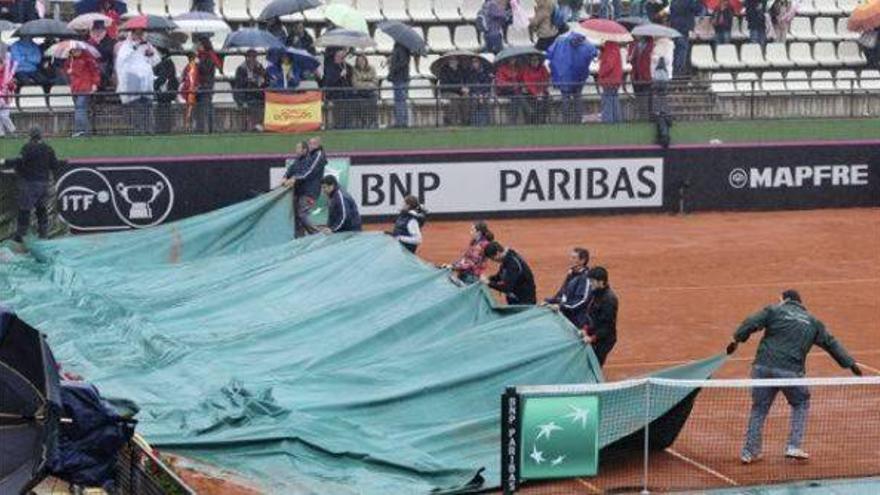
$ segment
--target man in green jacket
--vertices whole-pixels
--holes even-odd
[[[807,311],[798,292],[794,290],[785,290],[780,303],[768,306],[747,318],[734,333],[733,340],[727,347],[727,354],[735,352],[739,343],[746,342],[752,333],[764,329],[764,335],[759,345],[750,376],[756,379],[781,379],[802,378],[805,374],[805,360],[812,346],[817,345],[830,354],[841,367],[848,368],[856,375],[861,376],[862,372],[848,352],[826,329],[823,323]],[[752,406],[745,443],[741,455],[741,461],[745,464],[750,464],[760,458],[763,426],[776,395],[781,391],[792,408],[791,427],[785,457],[804,460],[810,457],[801,447],[809,410],[810,392],[806,386],[763,387],[752,388]]]

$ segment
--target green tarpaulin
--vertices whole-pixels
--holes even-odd
[[[507,385],[601,382],[597,361],[566,320],[544,308],[499,308],[482,286],[458,287],[446,274],[407,252],[389,237],[371,233],[316,236],[293,242],[290,192],[276,191],[238,205],[152,229],[30,243],[32,258],[0,247],[0,298],[31,324],[47,333],[58,361],[96,383],[105,394],[133,399],[142,407],[140,430],[154,445],[249,475],[271,493],[416,493],[465,485],[483,467],[487,486],[499,485],[499,396]],[[686,377],[703,378],[707,371],[698,367]]]

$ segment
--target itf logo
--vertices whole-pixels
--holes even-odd
[[[174,192],[170,181],[162,172],[150,167],[105,167],[71,169],[57,181],[58,199],[58,210],[63,221],[76,230],[88,231],[151,227],[160,224],[171,212],[174,201]]]

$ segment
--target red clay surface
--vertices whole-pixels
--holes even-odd
[[[785,288],[798,288],[808,306],[863,365],[867,374],[880,374],[880,208],[780,212],[699,214],[686,216],[640,215],[489,221],[498,240],[522,254],[535,272],[540,298],[552,294],[564,275],[571,247],[584,246],[592,252],[593,264],[608,267],[612,284],[621,301],[617,344],[604,369],[609,380],[623,379],[721,352],[737,324],[748,314],[777,299]],[[704,390],[684,431],[670,450],[652,455],[649,483],[654,491],[776,483],[792,480],[880,474],[880,395],[876,387],[846,392],[814,388],[810,422],[805,447],[814,457],[803,463],[783,459],[789,410],[780,396],[765,427],[765,458],[755,465],[741,466],[738,456],[750,402],[747,391],[722,396],[722,391]],[[589,493],[641,489],[641,458],[603,465],[600,478],[540,485],[525,491],[529,493]],[[455,260],[467,242],[470,222],[428,222],[421,257],[440,264]],[[717,377],[746,379],[758,339],[752,338],[721,370]],[[818,348],[809,359],[807,376],[849,376]]]

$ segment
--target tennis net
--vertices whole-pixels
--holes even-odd
[[[538,494],[697,491],[715,488],[743,487],[807,481],[880,476],[880,377],[843,377],[833,378],[717,380],[682,380],[651,378],[613,383],[564,386],[534,386],[509,389],[506,397],[515,397],[519,408],[515,425],[519,441],[519,457],[503,456],[512,449],[506,444],[501,451],[505,491],[520,483],[521,491]],[[539,402],[555,398],[562,408],[576,409],[563,399],[598,397],[597,441],[598,469],[594,476],[555,476],[547,463],[564,457],[548,440],[564,438],[575,430],[571,414],[558,414],[555,419],[536,422],[522,416],[538,409]],[[762,404],[772,399],[760,437],[754,429],[747,435],[754,399]],[[801,440],[789,438],[794,407],[805,415]],[[785,456],[790,442],[810,455],[807,460]],[[741,455],[749,435],[749,452],[755,461],[744,465]],[[532,479],[521,474],[536,473],[536,456],[543,471]],[[511,470],[509,464],[514,461],[526,469]],[[518,476],[517,483],[510,483],[512,471]],[[560,465],[576,456],[567,453]],[[501,433],[506,436],[512,426]]]

